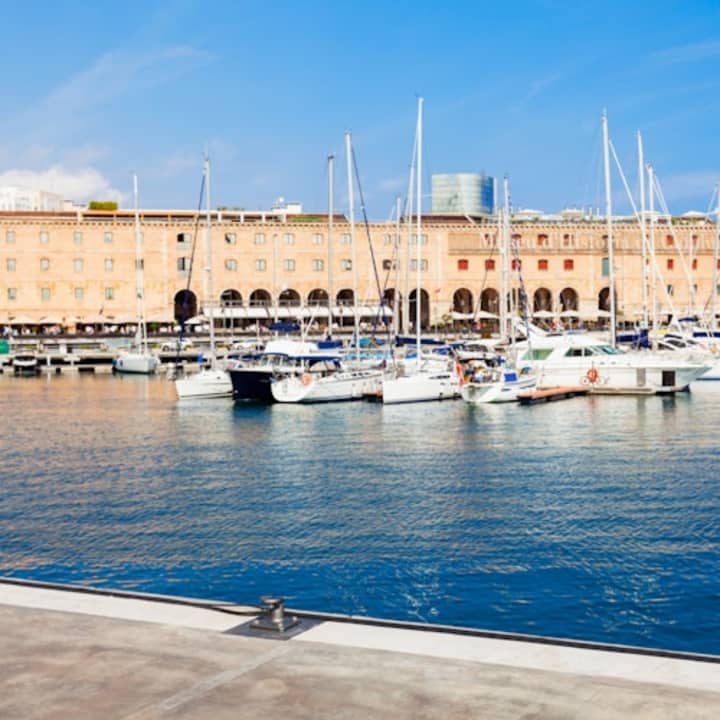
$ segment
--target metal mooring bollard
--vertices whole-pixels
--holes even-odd
[[[283,633],[299,624],[299,619],[295,616],[289,617],[285,617],[284,598],[271,596],[264,596],[260,598],[264,606],[259,617],[250,623],[251,628],[276,632]]]

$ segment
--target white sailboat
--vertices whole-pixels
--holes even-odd
[[[409,367],[398,366],[394,375],[383,379],[382,388],[383,404],[391,404],[459,398],[463,372],[458,372],[453,360],[431,358],[424,360],[421,349],[422,292],[421,288],[422,206],[421,186],[422,172],[422,117],[423,97],[418,100],[418,111],[416,137],[416,263],[416,305],[415,322],[416,344],[416,362],[412,371]]]
[[[159,356],[149,351],[145,315],[143,254],[142,252],[142,236],[140,230],[138,199],[138,186],[137,175],[133,175],[133,185],[135,218],[136,274],[136,289],[138,309],[138,323],[134,347],[127,351],[123,351],[113,362],[113,371],[118,373],[141,374],[153,374],[160,365]]]
[[[297,373],[291,374],[276,375],[270,388],[274,401],[282,403],[302,403],[347,401],[362,399],[364,395],[378,394],[382,381],[382,371],[374,369],[345,368],[338,362],[331,365],[316,363],[314,372],[303,367]],[[359,361],[359,330],[357,296],[357,275],[355,258],[354,205],[354,198],[352,176],[352,160],[351,133],[347,132],[345,138],[348,172],[349,214],[353,260],[353,283],[355,338],[355,363]],[[332,218],[332,182],[333,174],[332,170],[334,158],[329,156],[329,217]],[[329,248],[329,261],[333,251]]]
[[[217,365],[213,310],[214,306],[212,276],[212,264],[210,188],[210,165],[209,160],[206,156],[204,163],[206,212],[206,221],[204,251],[205,274],[204,279],[205,305],[209,321],[210,343],[210,367],[204,367],[196,374],[176,379],[175,384],[176,392],[179,399],[196,398],[208,398],[231,397],[233,393],[233,386],[228,372]]]

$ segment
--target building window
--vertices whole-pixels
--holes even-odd
[[[352,270],[352,260],[348,259],[345,259],[341,260],[341,269],[344,271],[348,271]]]
[[[457,263],[457,267],[459,271],[465,271],[469,270],[469,260],[467,259],[459,259]]]
[[[539,259],[538,262],[538,270],[541,271],[547,271],[549,266],[549,261],[546,259]]]
[[[74,290],[74,295],[75,299],[80,300],[82,300],[84,296],[84,289],[81,287],[75,287]]]
[[[352,243],[352,238],[350,234],[346,233],[345,233],[340,236],[340,243],[346,245],[348,245]]]
[[[511,236],[512,243],[518,246],[522,245],[522,237],[520,234],[516,233]]]
[[[258,271],[265,271],[267,266],[267,263],[265,259],[256,259],[255,262],[255,270]]]
[[[669,257],[666,261],[666,269],[669,270],[673,270],[674,268],[674,259],[670,258]]]
[[[50,260],[47,258],[41,258],[40,261],[40,267],[41,271],[48,271],[50,266]]]
[[[321,259],[314,259],[312,262],[312,269],[315,271],[323,271],[324,269],[324,261]]]
[[[692,260],[692,268],[693,270],[697,270],[698,266],[698,261],[696,258]]]
[[[392,261],[389,259],[384,259],[382,262],[382,266],[383,270],[388,270],[392,269]]]
[[[521,260],[517,258],[513,258],[511,264],[511,268],[513,271],[521,269]]]
[[[144,270],[144,258],[140,258],[135,260],[135,270]]]
[[[237,271],[238,265],[237,260],[232,258],[229,258],[225,260],[224,264],[227,271]]]
[[[572,241],[572,237],[571,235],[567,233],[563,235],[563,246],[567,247],[571,245]]]
[[[287,245],[294,245],[295,243],[295,237],[293,233],[285,233],[283,236],[284,244]]]
[[[254,244],[257,245],[264,245],[266,241],[265,234],[263,233],[256,233],[254,239]]]
[[[74,259],[73,264],[74,272],[79,273],[83,272],[84,264],[84,262],[82,258],[78,258]]]
[[[574,259],[564,259],[563,263],[563,267],[565,271],[573,271],[574,269]]]
[[[234,233],[225,233],[225,243],[231,245],[235,245],[237,241],[236,234]]]
[[[665,241],[666,246],[671,248],[674,244],[674,237],[671,235],[667,235]]]
[[[49,235],[47,231],[41,231],[39,235],[40,242],[46,245],[49,241]]]
[[[673,296],[674,294],[674,288],[672,284],[668,284],[666,287],[667,294],[670,296]]]
[[[294,271],[295,269],[295,260],[293,259],[285,259],[283,262],[283,267],[285,271]]]
[[[179,272],[186,272],[190,270],[191,262],[190,257],[178,257],[177,260],[177,268]]]
[[[425,234],[421,234],[420,239],[420,244],[423,245],[427,245],[428,240],[428,236]],[[413,245],[417,245],[417,234],[413,234],[411,240],[411,244]]]
[[[383,244],[387,246],[390,245],[394,244],[394,235],[388,234],[384,234],[383,237]]]
[[[104,234],[104,242],[107,244],[111,244],[113,241],[113,233],[107,230]]]
[[[10,272],[14,272],[16,269],[16,259],[14,258],[7,258],[6,263],[7,271]]]
[[[106,287],[105,290],[105,299],[108,300],[113,300],[114,296],[114,288],[110,287]]]
[[[495,269],[495,260],[493,259],[486,259],[485,262],[485,270],[488,271],[494,271]]]
[[[74,243],[77,245],[81,245],[83,241],[83,235],[81,231],[75,231],[74,234]]]
[[[189,233],[178,233],[176,237],[177,243],[180,244],[184,245],[185,244],[189,244],[191,240],[191,237]]]
[[[420,262],[420,268],[422,272],[428,269],[428,260],[422,258]],[[411,259],[411,271],[417,271],[417,259]]]
[[[48,287],[44,287],[42,288],[41,289],[41,300],[46,301],[50,300],[51,295],[50,288]]]
[[[17,298],[17,289],[15,288],[8,288],[7,291],[7,296],[8,300],[16,300]]]
[[[6,243],[11,244],[15,243],[15,231],[11,230],[7,230],[6,233]]]
[[[323,235],[319,233],[314,233],[312,236],[312,244],[315,245],[322,245],[323,243]]]
[[[548,236],[545,234],[540,234],[537,239],[537,243],[538,247],[543,247],[548,245]]]
[[[105,271],[111,272],[113,270],[114,264],[113,259],[111,258],[106,258],[104,262],[104,265]]]

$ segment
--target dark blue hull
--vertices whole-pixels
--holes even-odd
[[[251,400],[268,403],[273,403],[274,399],[271,392],[271,382],[273,375],[272,369],[268,368],[238,368],[229,370],[233,388],[233,398],[236,400]]]

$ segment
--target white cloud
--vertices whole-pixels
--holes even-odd
[[[126,196],[114,187],[100,172],[93,168],[85,168],[74,170],[68,169],[60,165],[53,165],[47,169],[39,171],[20,169],[13,169],[0,173],[0,186],[18,186],[30,189],[49,191],[57,193],[70,200],[77,201],[85,201],[90,199],[115,200],[121,203]]]
[[[385,192],[398,192],[404,190],[408,182],[408,177],[397,177],[387,178],[380,181],[379,186],[380,191]]]
[[[718,179],[718,171],[701,170],[694,172],[682,173],[671,175],[666,178],[660,178],[662,190],[667,201],[706,197],[710,199]]]
[[[658,64],[666,66],[690,63],[701,61],[710,58],[716,57],[720,55],[720,41],[707,41],[674,47],[652,53],[650,58]]]

